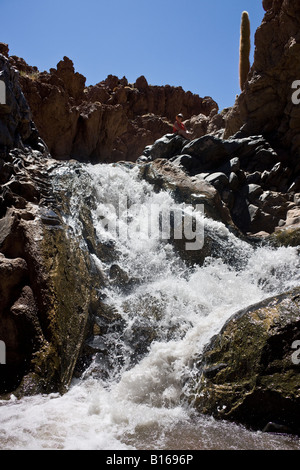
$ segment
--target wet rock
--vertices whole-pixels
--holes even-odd
[[[198,166],[201,171],[217,169],[222,163],[228,159],[230,155],[226,149],[222,140],[214,136],[207,135],[200,138],[192,141],[183,147],[182,153],[190,155],[198,160]]]
[[[2,313],[10,303],[12,298],[16,298],[18,294],[20,287],[25,280],[27,274],[28,274],[26,261],[21,258],[17,258],[11,259],[7,258],[0,252],[0,289],[1,309]]]
[[[226,187],[228,187],[229,183],[228,177],[227,177],[225,173],[219,172],[215,172],[217,173],[212,173],[204,179],[211,184],[220,192]]]
[[[40,148],[41,141],[30,119],[30,110],[18,84],[18,74],[1,55],[0,61],[4,68],[11,114],[1,122],[8,128],[13,130],[14,136],[10,144],[13,148],[0,149],[2,172],[2,185],[0,189],[0,277],[2,277],[0,285],[0,321],[1,339],[6,345],[6,367],[1,369],[1,394],[13,393],[18,397],[35,393],[64,392],[71,380],[82,346],[87,334],[89,316],[97,307],[99,303],[95,282],[102,283],[103,278],[91,260],[88,250],[82,250],[82,245],[76,237],[70,238],[68,225],[62,223],[66,208],[63,196],[55,194],[49,180],[49,172],[57,165],[49,156],[48,152]],[[39,148],[31,147],[27,141],[32,136],[32,145]],[[20,126],[19,119],[23,120],[24,127]]]
[[[187,171],[188,174],[192,174],[195,168],[197,168],[198,162],[196,158],[189,155],[179,155],[181,156],[176,156],[171,158],[170,161],[176,165],[180,166]]]
[[[276,227],[276,229],[267,239],[271,245],[273,245],[277,247],[282,246],[300,246],[300,224],[295,225],[279,227]]]
[[[285,425],[276,423],[277,422],[268,422],[266,426],[264,427],[262,431],[265,432],[271,433],[290,434],[292,433],[292,429],[289,427]]]
[[[239,231],[233,222],[228,208],[221,199],[221,196],[214,186],[198,175],[193,177],[189,176],[177,165],[172,162],[162,159],[158,159],[150,163],[144,164],[141,168],[141,176],[147,181],[153,185],[155,191],[165,190],[170,192],[176,203],[181,203],[199,210],[204,211],[204,215],[215,220],[222,221],[232,232]],[[202,265],[206,257],[211,256],[219,257],[223,242],[213,230],[209,230],[204,222],[196,224],[195,218],[189,218],[192,222],[191,229],[196,236],[190,241],[184,235],[180,238],[176,237],[171,234],[170,240],[176,250],[179,254],[187,263],[192,265],[197,264]],[[221,257],[230,259],[233,263],[232,253],[225,253],[224,250]],[[184,221],[182,217],[180,234],[184,233],[183,227]],[[232,204],[229,199],[234,195],[230,193],[228,196],[228,205]],[[191,243],[191,245],[187,250],[187,243]]]
[[[173,196],[175,201],[180,203],[183,202],[187,204],[203,204],[206,215],[214,219],[223,221],[227,225],[233,225],[229,212],[223,204],[217,190],[203,178],[197,176],[191,177],[184,172],[178,165],[163,159],[159,159],[141,166],[141,174],[144,179],[153,185],[156,191],[163,190],[169,190]]]
[[[155,141],[153,145],[149,146],[144,150],[143,155],[147,157],[150,161],[162,158],[170,159],[176,155],[180,155],[182,153],[182,149],[186,141],[187,140],[178,135],[168,134]]]
[[[300,434],[299,423],[297,417],[300,398],[298,383],[299,366],[293,359],[293,343],[297,340],[300,323],[299,308],[299,288],[284,294],[270,298],[260,303],[239,312],[229,319],[219,333],[215,335],[199,357],[197,363],[198,374],[191,385],[190,400],[199,412],[212,415],[219,419],[225,419],[241,423],[254,429],[264,429],[267,423],[275,420],[280,425],[289,428],[294,433]]]
[[[40,212],[40,217],[43,224],[51,226],[56,226],[61,225],[61,220],[57,214],[52,210],[50,209],[42,209]]]

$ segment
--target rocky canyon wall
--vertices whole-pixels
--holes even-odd
[[[94,315],[108,323],[116,320],[98,296],[105,278],[92,261],[91,253],[113,259],[112,250],[97,243],[87,201],[83,200],[78,212],[83,227],[81,241],[67,236],[69,228],[61,215],[68,212],[68,198],[73,191],[56,192],[49,182],[49,174],[61,164],[58,160],[74,159],[85,162],[137,161],[143,178],[152,183],[155,190],[172,188],[181,202],[192,196],[205,201],[210,216],[227,224],[236,233],[245,237],[249,234],[269,238],[277,228],[275,244],[299,244],[300,204],[300,166],[298,161],[300,140],[300,108],[292,102],[292,83],[300,77],[299,41],[300,9],[297,2],[288,0],[263,0],[266,13],[261,26],[256,33],[255,58],[244,89],[230,110],[218,114],[218,106],[212,98],[198,96],[170,86],[150,86],[142,75],[131,85],[127,79],[110,76],[93,86],[86,86],[86,78],[75,71],[72,61],[66,57],[48,72],[41,72],[16,56],[10,56],[7,45],[0,45],[0,77],[6,88],[6,103],[0,105],[0,331],[9,352],[7,366],[0,370],[2,376],[0,394],[13,391],[19,395],[42,392],[63,391],[72,378],[86,339],[96,325],[90,323]],[[194,138],[191,143],[171,134],[174,117],[179,110],[185,115]],[[80,164],[70,161],[70,172],[80,175]],[[292,226],[293,239],[286,239]],[[85,184],[78,176],[76,185]]]
[[[110,75],[104,80],[95,85],[87,86],[85,77],[74,70],[73,62],[67,56],[48,72],[39,72],[36,67],[31,67],[22,59],[12,55],[9,59],[10,64],[19,70],[21,87],[32,111],[36,125],[42,138],[46,142],[52,156],[58,159],[74,158],[81,161],[106,162],[125,160],[135,161],[145,147],[161,136],[172,131],[173,123],[178,112],[182,112],[188,118],[200,114],[207,117],[218,112],[218,105],[211,97],[202,98],[189,92],[185,92],[181,87],[163,86],[150,86],[144,76],[139,77],[134,84],[130,84],[127,79]]]
[[[52,159],[32,120],[32,115],[19,83],[19,74],[4,55],[0,54],[1,79],[5,86],[5,103],[0,103],[0,332],[0,339],[6,350],[6,363],[0,367],[0,395],[13,391],[16,396],[58,390],[62,392],[71,380],[81,346],[80,336],[84,338],[88,317],[95,306],[94,278],[101,282],[101,276],[96,275],[89,256],[76,239],[70,240],[67,235],[68,228],[62,219],[59,207],[63,199],[56,195],[49,180],[49,174],[58,162]]]
[[[263,5],[266,12],[261,25],[257,30],[255,36],[255,47],[254,60],[243,91],[237,98],[234,105],[226,117],[225,132],[225,138],[233,135],[241,129],[248,135],[262,134],[276,142],[278,146],[298,157],[300,153],[300,105],[293,102],[293,95],[296,90],[292,87],[294,82],[300,79],[300,5],[298,1],[290,0],[264,0]]]

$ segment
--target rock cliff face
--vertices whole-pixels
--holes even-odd
[[[95,267],[91,265],[90,258],[77,240],[68,240],[68,229],[62,220],[59,208],[63,200],[62,196],[57,197],[49,181],[49,173],[57,163],[50,156],[31,119],[30,110],[19,85],[17,70],[11,67],[5,55],[0,55],[1,77],[6,89],[6,104],[0,104],[1,125],[0,142],[0,277],[0,338],[6,346],[6,365],[1,367],[0,394],[13,391],[18,395],[63,390],[71,380],[84,336],[88,317],[96,304],[94,282]],[[68,297],[64,292],[73,292]],[[100,283],[102,276],[96,276]]]
[[[234,134],[242,128],[247,135],[263,134],[270,137],[286,150],[299,158],[300,152],[300,105],[293,103],[292,96],[297,90],[291,87],[295,81],[300,80],[300,8],[299,3],[292,0],[265,0],[263,3],[266,13],[262,23],[255,35],[255,50],[254,61],[243,91],[238,97],[235,104],[226,117],[225,134],[226,138]]]
[[[41,73],[34,67],[28,66],[23,59],[13,56],[9,58],[10,63],[20,71],[20,84],[34,116],[34,120],[42,138],[47,144],[52,156],[59,159],[74,158],[81,161],[108,162],[123,160],[135,161],[142,151],[144,147],[168,132],[172,132],[173,121],[179,110],[188,117],[200,114],[207,116],[212,112],[217,113],[218,105],[209,97],[202,98],[189,92],[184,92],[181,87],[161,86],[150,86],[144,76],[139,77],[134,84],[129,84],[125,77],[108,76],[105,80],[93,86],[85,87],[85,76],[75,72],[72,61],[66,57],[57,64],[57,68]]]
[[[10,67],[9,63],[5,56],[0,53],[0,78],[3,88],[3,101],[0,105],[0,150],[2,153],[13,148],[23,148],[24,143],[30,143],[36,149],[44,151],[45,147],[39,137],[32,120],[32,114],[19,84],[19,76],[18,71],[14,68]]]

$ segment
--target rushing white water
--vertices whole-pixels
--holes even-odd
[[[216,253],[201,266],[190,266],[180,258],[169,241],[157,236],[149,236],[149,226],[156,223],[158,211],[174,209],[174,201],[167,192],[155,193],[151,185],[140,179],[137,169],[118,165],[82,166],[77,174],[66,163],[53,175],[57,185],[69,183],[71,215],[66,213],[66,220],[73,235],[80,237],[81,227],[77,217],[79,207],[93,191],[93,212],[94,226],[99,240],[113,242],[118,254],[118,266],[134,281],[132,288],[125,290],[113,284],[105,289],[106,302],[124,319],[124,330],[109,332],[104,339],[111,352],[106,360],[108,373],[104,379],[99,372],[102,357],[98,354],[81,379],[75,379],[66,395],[38,396],[2,402],[0,408],[1,431],[0,442],[1,449],[277,449],[300,449],[299,441],[290,437],[253,433],[233,424],[218,422],[209,417],[197,416],[181,399],[185,379],[192,373],[191,360],[220,328],[233,313],[267,297],[298,285],[300,281],[299,256],[296,248],[273,249],[266,247],[253,248],[230,233],[223,224],[205,218],[201,213],[197,214],[199,221],[216,241]],[[92,254],[102,272],[108,273],[113,263],[99,259]],[[125,198],[130,207],[129,212],[116,213],[112,207],[120,207],[120,199]],[[108,223],[108,229],[103,226],[103,215]]]

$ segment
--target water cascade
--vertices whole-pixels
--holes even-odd
[[[185,399],[185,385],[193,370],[193,358],[221,328],[227,319],[240,309],[300,284],[299,256],[296,248],[272,248],[264,245],[254,246],[234,234],[220,222],[207,218],[203,212],[175,202],[167,191],[155,192],[153,186],[140,177],[139,167],[131,164],[101,165],[86,165],[70,162],[58,165],[51,175],[54,191],[61,197],[65,223],[69,226],[69,236],[79,239],[106,281],[98,292],[110,322],[99,316],[95,320],[96,334],[87,340],[87,346],[93,354],[82,375],[74,379],[68,392],[62,396],[54,394],[2,401],[0,405],[1,425],[0,449],[247,449],[300,449],[299,441],[290,437],[270,435],[259,432],[251,432],[238,425],[216,421],[211,417],[198,415]],[[176,228],[176,211],[193,219],[203,236],[198,243],[205,242],[205,236],[210,238],[210,253],[200,265],[188,262],[181,256],[176,244],[168,235]],[[89,242],[83,216],[87,206],[91,214],[94,233],[99,249],[95,250]],[[164,216],[173,213],[171,228],[163,222]],[[186,238],[181,239],[179,244],[192,243],[186,232]]]

